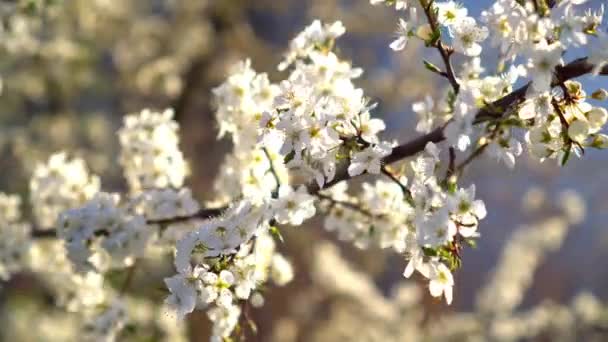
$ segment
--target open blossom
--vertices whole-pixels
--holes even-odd
[[[126,324],[128,319],[126,306],[124,302],[116,299],[109,307],[86,323],[85,328],[85,339],[89,340],[104,341],[113,341]]]
[[[524,103],[519,110],[518,114],[521,119],[525,120],[537,118],[544,122],[549,114],[553,113],[554,109],[551,103],[552,95],[548,92],[544,92],[532,97],[527,99]]]
[[[436,247],[442,246],[452,241],[454,236],[457,232],[457,228],[454,222],[449,218],[449,214],[447,210],[440,210],[427,217],[419,217],[416,223],[418,238],[421,246]]]
[[[50,156],[47,163],[37,165],[30,181],[30,197],[37,223],[44,229],[52,228],[58,215],[61,211],[81,205],[85,201],[90,199],[100,190],[100,181],[99,177],[90,174],[84,160],[79,158],[69,158],[66,153],[56,153]]]
[[[335,39],[341,36],[346,31],[343,25],[339,20],[331,24],[322,24],[320,20],[316,20],[302,32],[292,40],[289,51],[286,56],[283,62],[279,63],[279,70],[284,70],[288,67],[299,57],[305,56],[318,46],[327,43],[327,41]]]
[[[124,169],[125,176],[132,192],[136,192],[146,189],[169,187],[181,187],[186,176],[189,172],[189,168],[179,148],[178,125],[173,119],[173,110],[169,109],[162,112],[154,112],[146,109],[138,113],[130,114],[124,117],[124,124],[118,133],[121,146],[120,162]]]
[[[18,271],[23,267],[31,245],[31,239],[30,234],[31,228],[29,224],[21,221],[21,213],[20,209],[21,199],[19,196],[0,193],[0,280],[8,280],[14,272]]]
[[[497,139],[492,141],[487,148],[488,154],[498,160],[504,162],[505,165],[511,169],[513,169],[515,165],[515,157],[519,156],[523,151],[521,143],[517,140],[513,138],[507,139]]]
[[[276,221],[282,224],[301,225],[303,221],[315,215],[314,196],[309,195],[305,187],[301,185],[295,192],[290,186],[282,185],[279,189],[278,197],[273,205]]]
[[[361,138],[370,143],[378,143],[378,133],[384,130],[386,126],[383,120],[371,117],[369,112],[366,112],[358,116],[359,135],[360,133]]]
[[[386,5],[390,5],[394,4],[396,10],[404,10],[407,8],[409,0],[370,0],[370,5],[375,5],[385,3]]]
[[[471,185],[468,189],[458,189],[455,193],[448,196],[447,205],[454,218],[459,223],[459,234],[465,237],[470,237],[475,235],[479,221],[485,218],[487,214],[486,208],[483,201],[475,198],[475,194],[476,190],[475,185]]]
[[[448,305],[451,304],[453,297],[453,291],[454,281],[453,276],[451,272],[445,264],[436,262],[432,262],[429,267],[428,276],[430,280],[429,285],[429,289],[430,293],[433,297],[437,297],[444,296]]]
[[[478,26],[474,19],[470,17],[466,17],[455,23],[452,30],[454,37],[454,49],[459,52],[472,57],[478,56],[482,52],[482,47],[479,43],[484,41],[488,36],[488,32],[487,28]]]
[[[152,233],[142,216],[130,213],[121,206],[119,195],[101,192],[79,208],[66,210],[59,215],[56,226],[58,231],[58,236],[64,240],[68,255],[76,270],[83,272],[91,270],[106,270],[110,268],[129,266],[134,262],[134,258],[143,254]],[[108,263],[100,263],[97,256],[106,253],[112,258]]]
[[[197,293],[192,280],[181,274],[178,274],[164,280],[164,281],[171,294],[165,301],[165,302],[175,313],[178,319],[183,319],[185,316],[193,311],[197,302]]]
[[[533,89],[538,92],[545,92],[550,90],[554,71],[556,66],[562,63],[562,56],[563,48],[561,44],[557,42],[550,44],[543,40],[532,47],[529,51],[529,58],[528,69],[532,82]]]
[[[423,101],[413,103],[412,109],[418,116],[418,123],[416,127],[416,131],[423,133],[427,133],[431,131],[435,123],[436,118],[433,112],[434,107],[434,103],[433,98],[427,95]]]
[[[126,116],[117,136],[121,147],[119,158],[128,186],[128,197],[99,191],[99,178],[90,175],[81,159],[68,159],[64,153],[52,155],[47,164],[36,167],[30,186],[33,215],[42,227],[55,226],[58,238],[47,247],[32,238],[49,233],[36,231],[21,221],[18,197],[0,194],[0,281],[24,269],[26,256],[32,256],[31,269],[45,271],[45,282],[58,283],[57,302],[69,312],[95,312],[84,339],[113,341],[129,319],[123,302],[109,303],[107,296],[129,297],[123,288],[119,294],[107,281],[108,271],[132,266],[155,242],[164,252],[170,246],[176,274],[163,280],[168,292],[165,304],[180,320],[196,309],[204,309],[212,323],[211,342],[231,341],[236,333],[248,335],[248,304],[261,305],[269,283],[284,285],[294,278],[294,270],[288,259],[279,253],[275,240],[281,238],[278,225],[301,225],[320,211],[326,212],[325,228],[358,248],[389,248],[408,259],[403,275],[408,278],[416,271],[426,279],[431,296],[453,301],[454,272],[461,264],[462,251],[480,236],[479,222],[487,216],[485,203],[476,197],[476,185],[463,188],[459,182],[463,169],[480,151],[454,153],[475,146],[512,168],[522,149],[518,136],[524,136],[531,154],[541,158],[557,158],[563,161],[587,148],[608,148],[608,136],[600,133],[608,120],[608,110],[590,104],[581,84],[566,80],[576,73],[597,72],[608,64],[608,39],[602,26],[603,9],[580,14],[576,6],[587,0],[563,0],[554,4],[513,0],[496,0],[480,21],[468,16],[468,10],[455,1],[370,0],[370,4],[394,5],[397,10],[409,9],[409,15],[399,20],[396,39],[389,44],[392,50],[404,50],[411,36],[421,38],[429,48],[439,48],[446,65],[428,68],[452,82],[437,104],[429,95],[411,107],[418,117],[416,131],[430,134],[405,142],[396,150],[379,136],[388,124],[372,116],[375,105],[355,81],[364,71],[341,57],[334,41],[346,31],[341,22],[326,23],[316,20],[293,39],[279,67],[288,75],[274,84],[267,74],[254,71],[248,59],[233,67],[226,81],[213,90],[219,136],[231,138],[231,151],[221,166],[222,174],[215,184],[214,209],[202,209],[189,189],[182,187],[189,168],[179,147],[179,127],[170,109],[160,112],[146,110]],[[482,45],[489,36],[498,48],[496,73],[482,67]],[[560,69],[566,51],[596,43],[589,58]],[[348,192],[346,180],[365,173],[379,175]],[[514,253],[536,264],[534,250],[515,249]],[[427,3],[429,22],[421,23],[415,12]],[[407,156],[412,159],[383,170],[383,163],[399,161]],[[469,57],[461,66],[462,56],[448,60],[454,51]],[[175,231],[170,245],[163,236],[169,229]],[[519,84],[532,84],[515,90],[519,77],[529,77]],[[555,240],[556,235],[541,231],[543,239]],[[607,96],[600,90],[594,100]],[[180,59],[175,64],[189,65]],[[220,211],[214,218],[206,215]]]
[[[389,45],[392,50],[397,51],[403,50],[406,46],[409,38],[411,35],[411,30],[408,26],[408,22],[401,18],[400,17],[398,27],[396,34],[397,38]]]
[[[439,23],[445,26],[452,26],[458,24],[459,22],[467,17],[468,12],[467,8],[458,3],[454,1],[450,0],[445,2],[439,2],[435,3],[437,10]]]
[[[379,174],[381,169],[382,158],[390,154],[392,148],[386,143],[381,143],[378,145],[374,145],[366,148],[360,152],[355,152],[351,160],[351,162],[348,168],[348,172],[350,176],[355,176],[366,172],[374,174]]]

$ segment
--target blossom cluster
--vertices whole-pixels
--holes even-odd
[[[229,337],[239,321],[242,306],[247,300],[251,300],[252,305],[263,305],[263,299],[259,285],[265,283],[269,278],[279,285],[283,285],[291,280],[293,273],[291,266],[280,254],[276,253],[273,237],[266,231],[259,231],[252,242],[247,242],[245,229],[256,226],[256,214],[251,212],[251,208],[242,207],[233,209],[239,212],[229,218],[205,224],[202,228],[189,234],[178,242],[175,260],[175,266],[179,273],[164,280],[172,294],[165,301],[178,317],[182,317],[196,309],[207,309],[207,313],[213,324],[213,336],[218,339]],[[210,245],[210,241],[217,241],[216,249]],[[238,245],[233,241],[241,241]],[[207,237],[201,236],[207,232]]]
[[[128,186],[127,195],[101,192],[99,178],[90,174],[83,160],[68,158],[64,152],[52,155],[47,164],[37,166],[30,182],[32,211],[39,226],[34,232],[21,218],[19,197],[0,194],[0,279],[6,279],[26,266],[56,288],[57,303],[68,311],[86,313],[85,336],[97,340],[115,340],[132,319],[123,286],[119,291],[105,281],[110,271],[129,272],[153,247],[172,252],[175,274],[163,279],[168,291],[164,309],[180,320],[196,309],[205,310],[213,325],[212,341],[227,340],[240,328],[249,305],[262,306],[267,282],[285,286],[294,276],[290,261],[277,251],[276,240],[282,239],[280,230],[284,225],[299,226],[322,210],[326,214],[324,227],[360,248],[377,247],[391,249],[408,259],[403,275],[408,278],[416,271],[428,280],[430,295],[453,302],[454,271],[461,265],[461,251],[479,237],[479,223],[487,215],[484,202],[476,197],[476,185],[462,186],[458,180],[467,163],[484,151],[512,168],[523,149],[516,132],[521,129],[530,154],[541,159],[556,158],[564,165],[572,153],[581,155],[586,147],[608,148],[608,137],[600,132],[608,120],[608,111],[587,101],[607,99],[608,93],[601,89],[588,96],[580,83],[558,77],[566,49],[588,47],[592,41],[607,45],[607,34],[601,29],[603,10],[580,12],[581,1],[561,1],[552,8],[514,0],[498,0],[476,20],[463,5],[450,1],[370,0],[371,4],[383,3],[405,13],[390,49],[403,50],[413,38],[440,52],[444,70],[425,60],[425,68],[448,79],[450,86],[440,101],[429,96],[411,107],[419,119],[415,130],[428,134],[440,130],[440,139],[435,135],[411,154],[378,136],[386,127],[384,120],[372,117],[373,105],[354,81],[364,72],[339,56],[334,46],[346,30],[340,21],[329,24],[316,20],[294,38],[278,69],[287,74],[282,81],[272,82],[267,74],[255,72],[248,59],[234,66],[226,81],[213,90],[220,138],[230,137],[233,148],[224,161],[212,203],[218,206],[209,215],[184,184],[189,169],[179,146],[179,127],[170,108],[160,113],[146,109],[126,116],[118,135],[121,149],[119,158]],[[545,251],[562,241],[567,227],[539,231],[538,235],[517,235],[505,251],[505,264],[524,254],[529,267],[534,268]],[[520,294],[530,281],[529,272],[496,273],[494,282],[508,284]],[[496,73],[486,72],[481,63],[486,40],[501,51]],[[584,64],[597,75],[608,62],[607,54],[594,49]],[[350,192],[346,181],[363,173],[387,177],[363,182],[360,189]],[[38,234],[44,237],[46,228],[55,228],[59,240],[31,241]],[[513,308],[522,298],[502,294],[501,308]],[[457,164],[457,154],[474,148],[468,158]],[[462,55],[463,65],[452,65],[452,54]],[[449,165],[441,162],[442,148],[449,151]],[[413,156],[394,168],[384,164]],[[493,300],[482,299],[480,306],[483,311]],[[516,84],[523,78],[527,84],[514,92]]]
[[[292,44],[288,55],[298,56],[287,79],[281,82],[279,93],[275,99],[273,111],[265,112],[259,125],[263,130],[263,142],[265,146],[281,146],[279,151],[289,169],[296,169],[300,170],[316,181],[320,187],[334,179],[339,161],[343,159],[350,159],[348,174],[353,176],[366,172],[378,174],[380,170],[380,160],[391,152],[391,143],[380,141],[377,134],[386,128],[382,119],[371,118],[370,110],[375,106],[370,105],[363,92],[353,84],[353,80],[361,75],[362,69],[352,67],[350,63],[341,60],[332,50],[335,38],[342,34],[340,23],[322,25],[314,21]],[[304,37],[305,44],[295,43]]]
[[[152,232],[148,227],[143,216],[130,214],[119,205],[119,195],[101,192],[92,199],[80,207],[64,211],[59,216],[56,226],[58,230],[58,236],[64,240],[68,255],[76,270],[84,271],[91,270],[106,270],[112,267],[124,267],[132,264],[135,257],[143,254]]]
[[[24,266],[29,248],[31,244],[30,231],[31,227],[28,223],[22,222],[21,212],[20,208],[21,202],[21,198],[16,195],[9,195],[4,193],[0,193],[0,280],[8,280],[12,273],[19,271]]]
[[[43,229],[48,229],[52,228],[59,213],[67,209],[75,207],[92,198],[100,190],[100,181],[99,177],[90,174],[88,169],[83,159],[77,158],[70,159],[65,153],[56,153],[51,156],[46,164],[37,164],[30,181],[30,198],[37,224]]]
[[[219,137],[229,134],[235,148],[226,157],[222,167],[223,173],[214,181],[218,199],[224,198],[228,201],[241,195],[255,201],[260,201],[269,196],[270,192],[278,186],[276,177],[283,181],[287,178],[286,170],[278,159],[277,146],[269,146],[265,149],[261,149],[258,143],[259,135],[257,128],[264,112],[271,110],[274,98],[278,93],[278,86],[271,83],[265,73],[256,73],[251,67],[251,63],[247,60],[234,66],[225,82],[213,90],[216,106],[216,118],[219,125]]]
[[[173,111],[169,109],[161,113],[151,111],[146,109],[139,113],[127,115],[124,119],[124,124],[118,133],[121,146],[120,162],[131,191],[135,193],[145,190],[156,188],[172,187],[179,188],[183,185],[184,179],[188,173],[188,166],[178,146],[178,124],[172,119]]]
[[[327,190],[325,228],[331,231],[337,231],[339,238],[355,242],[356,246],[363,248],[370,246],[394,249],[397,253],[409,255],[409,262],[404,273],[407,278],[416,270],[428,279],[430,294],[436,297],[444,295],[449,304],[452,300],[452,287],[454,283],[451,271],[460,264],[460,251],[464,244],[469,243],[479,235],[477,231],[479,221],[487,215],[484,202],[475,198],[475,187],[446,189],[440,185],[437,176],[439,159],[437,146],[429,142],[425,153],[408,164],[409,183],[404,175],[395,181],[378,180],[375,184],[363,183],[360,195],[353,196],[346,193],[346,182]],[[409,190],[405,193],[402,187],[409,184]]]
[[[588,97],[579,82],[555,80],[555,70],[563,65],[563,55],[567,49],[602,45],[607,35],[601,27],[604,9],[583,11],[580,7],[585,1],[562,1],[551,8],[513,0],[499,0],[481,14],[480,25],[469,15],[467,8],[453,1],[421,1],[429,20],[426,24],[420,17],[415,5],[410,6],[406,19],[400,19],[397,37],[390,47],[401,51],[411,37],[419,38],[428,46],[438,47],[448,59],[452,52],[463,54],[466,58],[461,67],[446,65],[452,74],[442,71],[458,88],[450,89],[438,104],[430,96],[412,106],[418,117],[417,131],[427,133],[438,127],[445,126],[444,133],[450,145],[464,151],[471,147],[481,148],[513,169],[516,157],[522,153],[523,142],[516,138],[515,130],[523,128],[526,144],[531,155],[542,160],[550,158],[564,164],[571,155],[582,155],[585,147],[606,148],[608,139],[600,132],[606,121],[606,109],[588,104]],[[529,83],[524,99],[511,108],[493,107],[493,103],[512,91],[516,82],[525,77]],[[487,74],[481,62],[482,43],[489,37],[489,45],[500,48],[500,56],[496,74]],[[589,60],[595,64],[594,73],[599,72],[607,59],[601,52],[601,48],[592,48]],[[483,109],[500,120],[492,120],[478,129],[473,127],[481,122],[478,113]],[[435,72],[442,72],[438,66],[426,61],[427,68]],[[601,99],[605,91],[601,89],[594,93],[595,98]],[[407,1],[397,8],[406,9]],[[374,5],[382,1],[370,1]]]

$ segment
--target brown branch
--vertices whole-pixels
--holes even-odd
[[[452,49],[444,45],[440,38],[434,44],[440,54],[445,66],[446,71],[441,73],[440,74],[448,79],[456,95],[459,93],[460,86],[456,78],[455,74],[450,58],[453,52]],[[435,33],[440,31],[438,22],[432,5],[434,0],[430,0],[427,4],[425,0],[420,0],[420,3],[424,11],[432,31]]]
[[[328,201],[330,202],[332,206],[339,205],[354,211],[360,212],[360,213],[372,218],[377,216],[365,209],[354,203],[342,201],[334,199],[330,196],[319,193],[315,194],[319,199]]]
[[[204,208],[191,215],[179,216],[168,218],[162,219],[146,220],[146,223],[150,225],[158,224],[159,225],[165,225],[179,223],[184,222],[195,219],[205,219],[218,216],[222,214],[228,207],[222,207],[220,208]],[[31,234],[32,238],[41,238],[39,239],[52,238],[57,237],[57,233],[56,229],[42,229],[38,228],[33,230]]]
[[[423,151],[426,146],[429,142],[437,143],[446,139],[443,133],[445,125],[436,129],[425,135],[420,136],[400,145],[394,147],[391,153],[382,159],[383,164],[391,164],[416,154]],[[501,116],[507,108],[525,99],[525,96],[530,83],[489,104],[484,107],[477,112],[475,123],[479,123],[489,118],[493,119]],[[555,73],[555,78],[552,84],[554,86],[571,79],[588,74],[593,70],[594,66],[588,62],[588,58],[580,58],[566,65],[557,67]],[[183,222],[196,218],[203,219],[218,216],[227,208],[212,208],[210,209],[202,209],[193,215],[166,219],[146,221],[150,224],[167,224]],[[324,188],[330,187],[342,181],[348,180],[352,178],[348,173],[345,164],[337,171],[333,180],[325,184]],[[35,238],[47,238],[56,237],[56,230],[34,230],[31,235]],[[311,182],[306,186],[310,194],[318,194],[320,189],[316,182]],[[608,75],[608,64],[599,71],[599,75]]]
[[[436,143],[443,141],[445,137],[443,133],[444,126],[435,129],[429,133],[397,146],[393,148],[392,153],[382,159],[383,164],[391,164],[416,154],[422,152],[429,142]],[[476,114],[475,125],[490,119],[494,119],[502,116],[509,107],[524,100],[530,84],[529,83],[480,109]],[[579,58],[563,66],[556,67],[554,80],[551,86],[555,86],[562,82],[588,74],[593,70],[594,65],[588,62],[588,58]],[[326,184],[325,188],[330,187],[342,181],[353,178],[348,175],[345,165],[336,172],[334,179]],[[320,190],[315,181],[307,185],[309,192],[314,194]],[[608,64],[599,71],[599,75],[608,75]]]

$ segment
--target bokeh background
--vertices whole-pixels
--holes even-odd
[[[181,146],[193,170],[188,182],[198,200],[213,200],[213,180],[231,143],[218,139],[210,90],[221,83],[232,63],[250,57],[255,70],[268,73],[275,82],[286,76],[275,69],[290,39],[315,18],[343,21],[348,33],[337,43],[340,54],[366,70],[357,84],[379,105],[374,114],[388,122],[386,136],[403,142],[415,136],[415,116],[411,110],[412,102],[422,100],[427,94],[438,98],[448,84],[423,68],[422,59],[436,60],[436,51],[414,44],[398,54],[388,49],[398,18],[394,11],[382,6],[371,7],[368,0],[134,0],[124,1],[102,0],[55,0],[15,15],[13,6],[0,3],[4,29],[0,34],[0,76],[3,84],[0,99],[0,191],[22,194],[27,199],[28,179],[35,165],[60,149],[85,159],[94,173],[101,175],[104,191],[120,191],[126,188],[116,159],[118,148],[116,132],[125,114],[147,109],[174,108],[181,127]],[[562,248],[550,253],[534,274],[534,281],[519,310],[525,310],[547,300],[565,304],[584,289],[608,301],[608,237],[606,227],[608,220],[608,154],[589,150],[581,160],[574,159],[563,169],[551,161],[543,163],[522,156],[513,172],[491,159],[482,158],[470,168],[464,182],[477,184],[478,196],[485,201],[489,214],[480,227],[482,236],[476,249],[465,250],[463,268],[456,273],[455,301],[450,307],[423,292],[421,302],[425,309],[425,321],[446,313],[474,311],[476,295],[484,285],[514,229],[554,214],[559,192],[569,189],[577,192],[586,204],[586,216],[569,231]],[[269,291],[264,308],[252,312],[259,333],[250,340],[319,340],[313,333],[335,318],[335,304],[341,300],[319,284],[314,266],[322,241],[332,241],[352,267],[368,275],[369,284],[376,286],[379,294],[388,296],[396,285],[401,283],[405,259],[389,251],[361,250],[339,241],[322,229],[322,219],[316,219],[306,226],[284,230],[286,242],[280,246],[295,265],[296,279],[287,287]],[[0,295],[0,311],[6,316],[10,296],[36,292],[36,279],[24,276],[13,280]],[[193,314],[188,323],[192,341],[207,341],[208,325],[204,314]],[[491,0],[463,1],[475,17]],[[608,84],[608,80],[583,78],[588,93]],[[145,274],[136,276],[135,284],[146,284]],[[597,9],[604,1],[593,0],[588,3]],[[410,283],[423,288],[425,283],[414,278]],[[537,205],[544,196],[551,205]],[[584,52],[572,51],[567,60]]]

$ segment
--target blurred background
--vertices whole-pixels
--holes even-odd
[[[428,94],[438,99],[448,84],[423,68],[422,58],[436,61],[436,52],[414,44],[398,54],[389,49],[398,18],[395,11],[381,6],[371,7],[368,0],[205,0],[88,0],[36,1],[15,10],[13,2],[0,2],[3,29],[0,33],[0,74],[2,85],[0,100],[0,190],[27,198],[29,178],[36,163],[47,160],[49,155],[62,149],[85,159],[93,172],[101,176],[104,191],[123,191],[126,186],[116,159],[118,148],[116,133],[124,115],[146,108],[161,110],[172,106],[181,128],[181,147],[192,168],[188,184],[198,200],[212,200],[213,182],[225,153],[231,149],[229,141],[218,140],[210,89],[220,84],[233,63],[249,57],[255,70],[268,73],[274,82],[287,75],[275,69],[291,38],[315,18],[329,21],[342,20],[348,32],[338,42],[339,53],[366,71],[357,83],[380,106],[373,112],[387,122],[386,137],[406,141],[416,135],[411,104]],[[436,322],[437,316],[478,311],[478,294],[488,283],[514,230],[536,229],[546,218],[567,217],[569,228],[560,249],[550,250],[533,274],[533,281],[516,309],[525,312],[549,301],[567,306],[580,291],[588,291],[601,300],[608,300],[608,270],[604,263],[608,256],[608,187],[608,154],[589,150],[581,160],[574,159],[562,170],[551,161],[540,163],[522,156],[513,172],[493,160],[483,158],[473,164],[463,182],[475,184],[490,213],[480,226],[481,237],[477,248],[465,250],[463,267],[456,274],[455,301],[450,307],[429,297],[421,279],[402,280],[406,260],[390,251],[360,250],[349,244],[339,242],[322,228],[322,219],[314,219],[305,227],[284,230],[285,242],[280,247],[295,265],[295,280],[287,286],[269,292],[264,307],[250,314],[258,326],[258,334],[249,338],[254,341],[378,340],[382,338],[398,341],[413,337],[415,327],[402,334],[406,319],[394,313],[396,303],[414,303],[419,315],[407,322]],[[35,278],[17,277],[0,292],[0,311],[3,317],[11,313],[10,296],[35,292]],[[207,341],[209,327],[204,314],[193,314],[188,323],[191,341]],[[335,270],[351,282],[352,291],[342,288],[315,266],[317,262],[336,263]],[[389,327],[390,318],[364,314],[374,303],[400,317]],[[463,1],[475,17],[492,1]],[[585,78],[588,93],[608,84],[606,80]],[[581,212],[564,214],[560,207],[572,200]],[[365,323],[382,332],[367,336]],[[0,331],[11,329],[10,320],[4,319]],[[348,298],[365,297],[360,306]],[[347,272],[355,272],[363,278],[346,277]],[[587,2],[597,9],[603,0]],[[146,283],[145,275],[140,274],[135,282]]]

